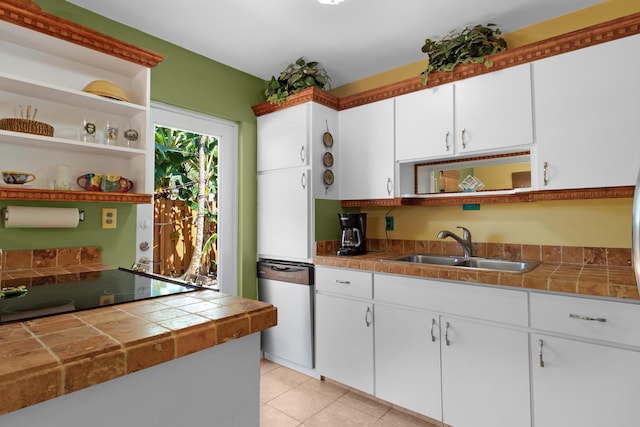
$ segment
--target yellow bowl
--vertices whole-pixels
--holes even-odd
[[[96,80],[91,82],[84,87],[83,91],[106,97],[115,99],[117,100],[129,102],[129,99],[122,89],[115,83],[103,80]]]

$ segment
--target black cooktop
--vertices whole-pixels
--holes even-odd
[[[26,292],[17,292],[13,295],[0,299],[0,324],[17,321],[21,321],[68,312],[72,312],[100,307],[200,290],[201,288],[189,285],[163,277],[121,268],[120,269],[64,274],[52,276],[38,277],[37,283],[20,288]]]

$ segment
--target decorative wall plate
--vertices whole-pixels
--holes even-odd
[[[323,156],[323,163],[325,167],[332,167],[334,163],[334,158],[331,152],[325,152]]]
[[[326,186],[329,186],[333,184],[334,182],[334,175],[332,171],[330,170],[325,170],[324,174],[323,175],[323,180]]]
[[[323,135],[323,142],[326,147],[332,147],[334,142],[332,134],[328,131],[326,131]]]

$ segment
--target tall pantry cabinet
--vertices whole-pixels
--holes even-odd
[[[312,101],[291,106],[258,116],[257,183],[257,250],[259,258],[280,259],[311,263],[315,254],[314,199],[338,199],[338,191],[333,182],[325,180],[325,173],[335,177],[335,170],[339,161],[325,135],[328,131],[334,137],[338,127],[338,114],[336,110]]]

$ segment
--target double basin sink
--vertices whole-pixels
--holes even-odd
[[[491,271],[515,273],[525,273],[531,270],[541,263],[538,261],[530,261],[510,260],[489,258],[473,257],[462,257],[434,255],[411,254],[382,259],[382,261],[408,262],[409,263],[433,265],[450,266],[480,270]]]

